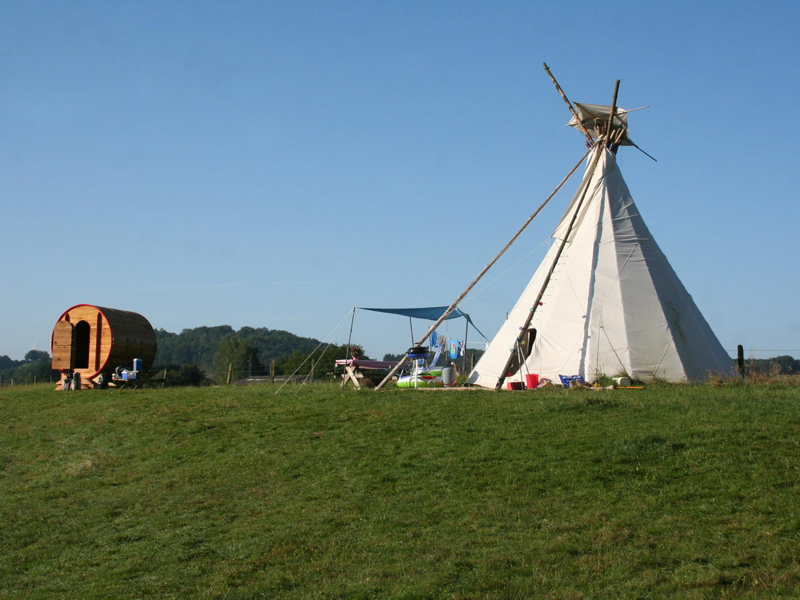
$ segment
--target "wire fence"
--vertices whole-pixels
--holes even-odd
[[[797,359],[800,355],[800,349],[755,349],[744,347],[744,355],[746,359],[770,359],[788,355]],[[734,359],[737,355],[738,349],[734,348],[735,349],[725,349]]]
[[[33,385],[43,383],[56,384],[54,383],[60,379],[60,374],[56,376],[25,375],[9,377],[0,374],[0,388],[6,387],[10,387],[18,385]]]
[[[326,362],[326,364],[319,365],[311,363],[303,366],[306,368],[298,370],[294,368],[282,368],[276,365],[272,369],[268,366],[264,367],[229,368],[228,372],[221,376],[215,373],[213,378],[217,383],[236,384],[267,383],[295,383],[315,381],[331,381],[337,378],[343,369],[336,370]]]
[[[329,382],[342,379],[343,368],[336,369],[328,360],[319,362],[309,361],[298,368],[296,365],[281,366],[274,363],[263,365],[235,368],[231,364],[225,374],[206,373],[205,378],[193,383],[245,385],[265,383],[286,384],[296,384],[318,382]],[[18,373],[11,377],[0,373],[0,388],[21,385],[41,384],[45,383],[54,384],[60,379],[60,373],[54,371],[48,375],[27,373]],[[800,357],[800,349],[744,349],[745,360],[768,360],[783,356]],[[173,385],[186,385],[186,382],[173,381],[168,369],[162,369],[147,374],[146,380],[154,384]],[[726,349],[735,358],[738,349]],[[468,370],[473,365],[467,365]]]

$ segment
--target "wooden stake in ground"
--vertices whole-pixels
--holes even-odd
[[[745,377],[744,350],[742,345],[737,345],[737,368],[740,376],[743,378]]]

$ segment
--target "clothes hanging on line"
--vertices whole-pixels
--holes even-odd
[[[454,340],[450,342],[450,346],[449,357],[454,360],[458,358],[459,354],[459,343]]]

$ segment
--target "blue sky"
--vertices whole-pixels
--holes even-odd
[[[540,64],[546,60],[572,101],[609,104],[616,78],[621,80],[619,106],[651,108],[630,116],[631,136],[657,163],[631,148],[619,152],[622,171],[649,228],[727,350],[741,343],[752,355],[800,354],[797,152],[791,121],[800,91],[800,4],[793,2],[631,2],[615,3],[463,2],[7,2],[0,3],[0,248],[4,264],[0,295],[0,353],[19,359],[30,349],[48,349],[53,324],[64,309],[80,302],[133,310],[169,332],[202,325],[269,327],[323,339],[352,307],[447,305],[470,282],[583,153],[582,137],[563,125],[570,117]],[[546,241],[578,181],[555,200],[484,280],[491,285],[461,306],[491,338],[543,256]],[[353,335],[373,357],[404,350],[410,340],[403,317],[358,314]],[[332,340],[347,341],[344,326]]]

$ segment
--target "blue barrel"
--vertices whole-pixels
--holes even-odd
[[[133,361],[133,371],[142,371],[143,369],[143,360],[138,358],[134,358]]]
[[[412,359],[427,358],[429,352],[429,348],[425,347],[416,346],[408,349],[408,356]]]

